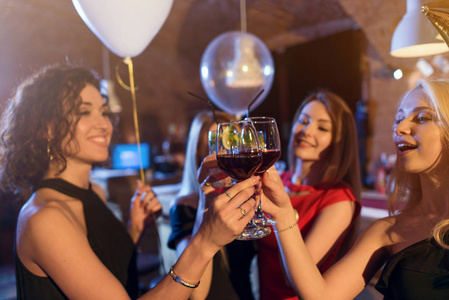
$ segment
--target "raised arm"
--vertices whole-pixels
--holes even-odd
[[[323,259],[330,253],[333,248],[347,233],[352,221],[356,207],[356,203],[347,199],[328,206],[318,215],[304,240],[307,248],[314,262],[319,266]]]
[[[197,196],[197,212],[192,233],[194,236],[199,229],[203,221],[204,214],[208,209],[213,200],[217,195],[218,190],[213,187],[211,184],[221,179],[226,175],[215,172],[211,174],[210,169],[217,167],[215,155],[210,155],[203,160],[198,171],[198,180],[200,183],[200,190]],[[201,278],[201,285],[193,291],[189,299],[194,300],[199,300],[206,299],[209,294],[213,273],[213,259],[211,259],[206,268]],[[178,256],[180,255],[190,241],[191,234],[180,241],[176,247]]]
[[[317,267],[316,262],[311,255],[305,243],[297,226],[290,226],[296,222],[296,217],[288,195],[274,167],[263,176],[263,189],[266,200],[264,200],[264,209],[277,223],[276,230],[290,229],[276,233],[276,235],[281,252],[283,262],[289,280],[300,299],[352,299],[360,292],[386,260],[388,256],[387,248],[389,241],[386,231],[390,224],[384,220],[377,221],[362,235],[347,255],[338,262],[322,276]]]
[[[192,237],[198,230],[202,222],[203,218],[205,202],[204,199],[202,202],[201,198],[205,198],[203,193],[198,194],[194,193],[192,194],[180,197],[175,200],[176,205],[185,205],[191,207],[196,210],[196,216],[194,220],[189,220],[189,222],[193,228],[190,230],[189,234],[175,241],[176,245],[175,244],[177,256],[179,258],[189,244]],[[197,288],[193,290],[191,295],[190,295],[189,299],[193,300],[197,300],[206,299],[209,293],[212,276],[213,262],[213,258],[209,263],[207,267],[200,280],[201,284]],[[183,224],[187,225],[186,223]]]
[[[217,251],[230,242],[242,231],[246,224],[254,214],[254,209],[255,201],[250,197],[255,193],[254,185],[259,181],[259,177],[254,177],[246,180],[233,186],[227,191],[231,196],[224,194],[218,196],[209,207],[207,212],[203,215],[203,220],[199,229],[174,266],[174,271],[185,281],[191,283],[195,283],[199,281],[209,262],[213,257]],[[157,298],[141,298],[144,299],[172,299],[185,299],[190,296],[191,289],[182,294],[187,288],[177,283],[172,289],[174,281],[167,275],[155,288],[150,291],[151,295]],[[249,213],[244,217],[242,216],[239,208],[240,204]]]
[[[49,276],[69,299],[129,299],[125,289],[119,281],[103,264],[94,253],[88,242],[84,228],[74,216],[72,212],[83,208],[76,203],[73,210],[66,209],[67,204],[55,201],[43,208],[33,207],[21,214],[23,219],[19,219],[17,247],[18,255],[22,262],[30,271],[39,276]],[[254,186],[259,178],[246,180],[232,187],[229,191],[232,197],[223,194],[216,198],[206,214],[202,225],[173,267],[174,273],[187,283],[196,284],[200,279],[209,262],[220,248],[234,239],[243,229],[254,213],[252,209],[256,202],[251,199],[244,203],[254,192]],[[144,295],[141,299],[187,299],[193,289],[174,281],[170,275],[166,275],[164,279],[153,289]],[[239,208],[240,204],[247,211],[247,215],[243,218]]]
[[[137,180],[137,187],[135,193],[131,199],[129,213],[128,231],[131,237],[135,244],[137,244],[146,228],[150,223],[155,221],[155,217],[156,218],[161,215],[162,211],[162,207],[155,194],[149,185],[145,185],[139,180]]]

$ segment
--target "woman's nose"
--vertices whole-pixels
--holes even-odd
[[[101,117],[97,117],[95,121],[95,126],[99,128],[105,129],[112,125],[109,119],[109,118],[102,116]]]
[[[395,133],[399,135],[409,135],[411,132],[411,128],[409,123],[407,120],[403,120],[398,124],[397,125],[395,129]]]
[[[304,126],[302,130],[302,131],[305,136],[309,136],[313,133],[313,129],[311,125],[309,124],[305,126]]]

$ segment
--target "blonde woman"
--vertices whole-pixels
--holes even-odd
[[[312,256],[303,240],[302,233],[295,224],[296,218],[293,208],[285,191],[281,180],[274,169],[264,176],[263,181],[265,200],[264,208],[277,222],[277,240],[281,249],[282,258],[289,282],[301,299],[353,299],[369,282],[375,273],[385,264],[381,277],[376,287],[387,299],[449,299],[449,246],[448,242],[449,212],[449,80],[421,80],[414,89],[405,94],[399,103],[393,127],[393,138],[397,154],[397,159],[388,189],[391,207],[391,216],[378,220],[362,233],[353,247],[345,256],[322,275],[317,268]]]
[[[190,129],[186,153],[186,159],[180,191],[172,204],[170,211],[170,218],[172,229],[168,244],[170,248],[176,249],[178,256],[181,255],[200,225],[202,220],[201,216],[197,216],[197,211],[204,211],[199,207],[200,195],[205,189],[214,196],[224,192],[223,188],[214,189],[210,186],[202,188],[198,181],[198,171],[204,158],[209,155],[208,138],[208,131],[217,129],[217,122],[224,123],[237,120],[232,116],[222,111],[216,111],[216,121],[211,111],[204,111],[198,113],[192,122]],[[198,289],[193,292],[190,298],[194,300],[199,299],[239,299],[253,299],[249,277],[249,271],[251,260],[256,253],[252,242],[237,241],[232,242],[217,253],[201,278],[202,284]],[[208,164],[215,161],[215,157],[209,157]],[[203,203],[203,207],[208,207],[210,203]],[[202,167],[202,173],[206,172],[206,168]]]

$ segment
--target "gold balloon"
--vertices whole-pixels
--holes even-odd
[[[437,0],[439,1],[428,2],[430,3],[423,4],[421,8],[421,12],[428,18],[438,31],[449,48],[449,1],[445,0]]]

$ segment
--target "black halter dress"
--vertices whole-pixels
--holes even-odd
[[[411,245],[395,254],[386,265],[375,288],[383,294],[385,300],[399,299],[408,300],[428,299],[437,300],[449,299],[449,250],[446,250],[439,246],[433,238],[426,239]]]
[[[69,196],[78,199],[83,203],[83,207],[87,232],[87,238],[92,249],[102,262],[125,287],[131,299],[137,298],[137,283],[136,254],[134,244],[122,223],[116,218],[99,197],[91,188],[87,189],[83,189],[61,179],[49,179],[41,182],[37,189],[42,188],[50,188]],[[18,257],[16,251],[14,251],[15,255],[16,275],[17,295],[18,299],[68,299],[50,277],[41,277],[33,274],[24,266]]]

